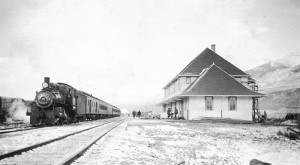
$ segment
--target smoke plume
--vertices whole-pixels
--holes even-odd
[[[15,99],[14,101],[8,110],[9,116],[10,117],[12,121],[17,120],[23,121],[25,123],[29,123],[30,121],[30,117],[28,116],[26,116],[26,112],[29,107],[25,103],[22,99]],[[9,117],[7,120],[8,121],[10,121]]]

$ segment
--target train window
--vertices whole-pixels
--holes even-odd
[[[100,105],[100,108],[103,110],[107,110],[107,106],[103,105]]]

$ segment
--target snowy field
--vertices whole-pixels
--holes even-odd
[[[286,164],[293,165],[299,164],[300,160],[300,141],[292,141],[284,137],[276,135],[279,130],[284,131],[287,127],[265,126],[254,124],[235,124],[213,123],[202,123],[174,121],[168,122],[165,120],[155,120],[129,119],[128,121],[110,133],[102,140],[92,147],[81,157],[77,160],[75,164],[121,164],[125,165],[138,164],[200,164],[209,165],[213,164],[228,165],[248,165],[251,159],[256,159],[276,165],[282,165]],[[89,159],[92,155],[95,159]]]

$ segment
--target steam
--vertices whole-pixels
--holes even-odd
[[[7,122],[11,122],[17,120],[23,121],[25,123],[29,123],[30,121],[30,117],[28,116],[26,116],[26,112],[29,107],[29,106],[26,105],[25,102],[20,99],[15,99],[14,101],[8,110],[9,116],[9,118],[7,118]]]

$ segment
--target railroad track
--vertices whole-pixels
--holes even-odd
[[[17,128],[19,127],[9,128],[4,128],[0,129],[0,134],[12,133],[15,132],[26,131],[30,130],[43,128],[47,127],[51,127],[49,126],[25,126],[27,127],[23,127]],[[62,125],[57,126],[59,127]],[[51,126],[54,127],[56,126]]]
[[[29,127],[17,128],[8,128],[0,130],[0,134],[3,134],[17,132],[24,131],[36,129],[42,128],[44,127],[37,127],[27,126]]]
[[[124,119],[118,120],[108,122],[82,130],[66,135],[37,144],[14,151],[1,155],[0,156],[0,164],[28,164],[32,165],[37,164],[69,164],[80,155],[84,152],[92,145],[103,136],[123,122],[124,122]]]

